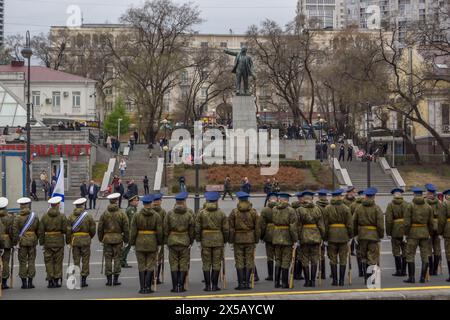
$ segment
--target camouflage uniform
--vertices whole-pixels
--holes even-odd
[[[417,248],[419,245],[422,262],[421,282],[425,282],[425,277],[428,270],[428,258],[431,254],[430,236],[434,229],[433,214],[433,210],[425,201],[424,197],[420,196],[415,196],[404,218],[404,230],[407,241],[406,246],[406,260],[408,264],[408,272],[409,276],[408,283],[415,283],[415,257]]]
[[[315,287],[315,282],[317,270],[317,264],[320,258],[319,253],[323,238],[325,234],[325,230],[322,211],[311,202],[304,205],[297,210],[298,218],[298,228],[299,240],[302,247],[302,253],[301,258],[305,279],[305,287]],[[309,268],[309,264],[311,264],[311,269]]]
[[[134,215],[131,221],[130,234],[130,245],[135,246],[135,250],[138,266],[141,289],[140,293],[152,293],[151,286],[157,263],[157,256],[160,252],[157,247],[163,245],[163,231],[161,218],[157,212],[150,208],[142,208],[140,212]]]
[[[131,244],[127,244],[123,249],[121,260],[121,266],[124,267],[129,267],[127,261],[127,257],[131,248]],[[131,223],[132,220],[137,211],[137,207],[132,205],[129,205],[125,212],[128,218],[129,223]]]
[[[330,205],[326,207],[324,215],[325,233],[325,239],[328,243],[328,256],[330,260],[333,281],[332,283],[333,287],[338,285],[338,279],[337,266],[339,263],[339,285],[343,287],[345,278],[345,271],[349,252],[348,243],[353,236],[353,218],[349,208],[345,205],[341,199],[331,199]]]
[[[204,208],[199,213],[196,218],[195,229],[196,238],[197,242],[201,243],[201,249],[202,265],[205,281],[205,291],[219,291],[218,282],[222,261],[224,257],[224,248],[225,244],[229,239],[229,224],[228,219],[222,210],[218,206],[217,202],[206,202]]]
[[[440,216],[443,209],[443,206],[437,197],[433,199],[426,198],[427,202],[433,210],[433,231],[431,234],[430,245],[431,243],[431,251],[429,259],[429,266],[430,270],[429,274],[434,276],[438,274],[437,273],[438,268],[441,258],[441,240],[437,230],[438,226],[438,217]]]
[[[36,247],[38,244],[38,240],[39,218],[35,217],[31,225],[20,239],[19,235],[27,221],[32,211],[28,208],[23,208],[15,218],[13,224],[13,245],[19,245],[18,253],[19,267],[19,275],[22,280],[22,289],[29,288],[34,288],[32,281],[36,273],[35,265],[36,253]],[[28,284],[26,284],[26,278],[28,278]]]
[[[261,238],[265,243],[268,271],[268,278],[265,280],[272,281],[273,277],[274,259],[275,255],[274,247],[272,242],[273,236],[273,230],[274,226],[273,221],[273,213],[274,207],[278,204],[275,202],[269,202],[267,206],[262,209],[261,214]]]
[[[39,226],[39,244],[44,247],[44,259],[47,275],[46,279],[49,283],[49,288],[60,287],[58,279],[62,281],[62,277],[64,253],[64,247],[66,243],[65,238],[67,231],[67,220],[65,216],[60,213],[59,208],[52,207],[48,211],[41,219]]]
[[[256,210],[252,208],[252,204],[248,201],[244,201],[240,200],[237,206],[237,208],[233,209],[229,217],[230,231],[230,238],[229,242],[234,245],[234,252],[235,264],[237,271],[239,285],[236,289],[241,290],[246,289],[250,289],[250,281],[251,275],[255,266],[254,256],[255,254],[255,245],[259,242],[261,230],[259,217]]]
[[[164,245],[161,245],[160,250],[158,257],[157,280],[157,284],[161,284],[160,274],[162,269],[164,265],[165,253],[165,249]],[[162,229],[164,226],[164,222],[166,214],[167,214],[165,210],[159,205],[153,204],[152,209],[158,213],[161,219],[162,223]],[[163,232],[164,234],[164,229]]]
[[[295,263],[294,268],[294,279],[297,280],[302,280],[304,279],[302,275],[303,267],[302,268],[301,257],[301,245],[299,242],[296,249]],[[299,209],[302,205],[300,201],[295,201],[291,203],[291,207],[295,210]]]
[[[354,235],[358,236],[358,240],[361,252],[362,268],[366,278],[368,277],[366,272],[368,266],[377,265],[379,262],[380,249],[379,248],[380,239],[384,237],[385,228],[384,227],[384,218],[383,213],[378,205],[376,205],[374,199],[364,199],[359,207],[355,210],[354,217]]]
[[[184,292],[185,279],[189,270],[190,258],[190,250],[195,238],[195,222],[192,210],[188,209],[185,205],[175,205],[174,209],[168,212],[165,218],[163,227],[164,235],[164,243],[169,247],[169,262],[171,271],[173,286],[172,292]]]
[[[358,268],[359,273],[359,277],[363,277],[362,265],[361,260],[361,255],[359,242],[358,245],[354,239],[352,239],[351,244],[351,253],[352,255],[356,255]],[[354,217],[354,213],[359,205],[361,205],[364,198],[363,196],[357,196],[354,202],[351,203],[349,207],[352,215],[352,219]]]
[[[442,213],[439,217],[438,222],[438,234],[443,236],[444,240],[445,252],[447,263],[449,272],[450,274],[450,200],[445,200],[443,204],[443,208]],[[450,282],[450,275],[449,278],[445,281]]]
[[[391,237],[392,252],[395,260],[396,272],[393,276],[406,276],[406,257],[404,237],[404,217],[406,213],[409,209],[409,204],[401,197],[395,197],[388,205],[386,212],[386,234]]]
[[[72,230],[74,224],[86,210],[82,208],[75,208],[72,214],[68,217],[67,234],[66,233],[67,242],[71,247],[74,263],[76,266],[81,267],[82,287],[86,287],[86,277],[89,276],[90,271],[89,267],[91,251],[91,239],[93,239],[96,233],[96,224],[93,218],[90,214],[86,215],[85,217],[79,225],[76,230]]]
[[[320,270],[319,271],[321,275],[321,279],[326,279],[326,275],[325,256],[325,252],[327,248],[326,247],[324,243],[323,243],[321,247],[320,254]],[[316,202],[316,205],[321,211],[323,217],[325,209],[329,204],[329,202],[327,198],[319,196],[319,198]]]
[[[7,209],[0,209],[0,222],[3,226],[3,230],[0,234],[0,241],[2,241],[4,250],[2,258],[3,265],[2,280],[2,289],[8,289],[7,280],[10,276],[10,265],[11,255],[13,244],[12,246],[13,232],[13,227],[14,215],[9,213],[8,213]]]
[[[110,203],[105,211],[99,219],[97,234],[100,242],[103,243],[103,253],[105,261],[105,274],[107,277],[107,286],[116,285],[120,285],[118,279],[121,272],[121,259],[123,243],[129,243],[129,222],[126,215],[119,207],[117,203]],[[112,278],[114,274],[114,283],[111,282]],[[114,263],[114,270],[113,267],[113,261]]]

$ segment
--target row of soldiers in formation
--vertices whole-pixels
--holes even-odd
[[[67,218],[59,212],[60,196],[49,200],[51,207],[40,220],[31,209],[31,199],[25,198],[19,199],[20,213],[15,217],[7,212],[8,199],[0,198],[0,224],[2,260],[3,264],[2,287],[8,289],[10,252],[18,245],[19,275],[22,280],[22,289],[34,288],[36,248],[38,241],[44,248],[44,258],[49,288],[61,287],[63,266],[64,246],[68,243],[74,260],[74,264],[81,267],[81,286],[86,288],[89,266],[91,239],[97,234],[103,248],[107,286],[120,286],[121,260],[125,243],[128,248],[134,245],[139,269],[140,294],[152,293],[152,284],[161,283],[159,277],[164,261],[164,246],[168,245],[172,282],[172,292],[185,292],[190,266],[190,250],[195,240],[201,244],[201,254],[206,291],[218,291],[220,275],[225,286],[224,246],[227,242],[233,245],[238,284],[236,290],[250,289],[257,277],[255,265],[255,248],[261,239],[265,242],[267,256],[268,280],[274,282],[276,288],[292,288],[294,279],[305,279],[305,287],[314,287],[318,269],[320,270],[319,279],[325,279],[325,250],[330,261],[333,286],[344,285],[347,264],[350,260],[351,242],[355,245],[360,278],[369,279],[368,266],[380,265],[380,241],[386,233],[391,238],[396,270],[393,276],[405,276],[408,265],[408,283],[415,283],[415,255],[418,246],[422,257],[421,283],[425,282],[428,275],[436,275],[441,259],[440,235],[444,237],[447,264],[450,259],[450,189],[444,192],[445,200],[441,203],[436,196],[436,187],[428,184],[425,197],[419,188],[412,189],[414,197],[411,203],[404,201],[401,188],[392,190],[393,198],[384,214],[375,201],[377,190],[373,187],[357,193],[353,187],[345,192],[341,189],[331,192],[331,201],[326,190],[318,191],[318,200],[314,203],[314,192],[306,191],[296,194],[298,201],[289,204],[290,195],[285,193],[270,193],[268,204],[259,215],[252,206],[247,193],[237,192],[239,201],[228,217],[218,206],[219,194],[215,192],[206,192],[204,208],[196,214],[186,206],[187,193],[177,194],[174,208],[167,213],[161,206],[162,195],[148,195],[141,198],[144,207],[137,213],[138,197],[129,200],[135,203],[134,210],[126,210],[130,217],[118,207],[119,193],[108,196],[110,204],[100,218],[97,229],[93,218],[84,210],[85,198],[76,200],[74,212]]]

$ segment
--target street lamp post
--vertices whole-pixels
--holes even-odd
[[[335,168],[334,164],[335,152],[336,146],[333,142],[330,147],[332,151],[332,181],[333,191],[335,188],[335,174],[334,170]]]
[[[141,115],[139,115],[139,127],[138,142],[136,142],[140,144],[142,140],[141,135],[141,130],[142,132],[141,128],[142,120],[143,116]]]
[[[22,49],[21,53],[23,58],[27,59],[28,63],[27,86],[27,118],[26,129],[27,133],[26,156],[26,194],[28,197],[30,196],[31,174],[30,170],[31,160],[31,109],[30,93],[31,89],[30,83],[31,75],[30,77],[31,71],[31,57],[33,53],[30,44],[30,34],[27,30],[26,37],[26,46]],[[33,115],[33,121],[34,119],[34,113]]]
[[[324,119],[321,118],[320,114],[318,115],[320,126],[319,140],[320,150],[320,158],[321,164],[323,161],[323,148],[322,141],[323,127]]]
[[[371,144],[371,132],[370,128],[372,120],[372,108],[370,104],[371,103],[367,103],[367,147],[366,154],[369,154],[367,158],[367,188],[371,187],[371,160],[370,156],[369,152]]]
[[[167,187],[167,152],[169,149],[169,148],[166,144],[163,148],[164,154],[164,185],[166,189]]]

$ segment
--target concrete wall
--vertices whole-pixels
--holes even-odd
[[[299,160],[300,156],[302,157],[302,160],[315,160],[315,144],[316,146],[315,140],[280,140],[280,154],[284,154],[288,160]]]

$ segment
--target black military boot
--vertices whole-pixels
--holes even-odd
[[[264,279],[267,281],[273,281],[273,276],[274,262],[272,261],[267,261],[268,275],[268,277]]]
[[[35,287],[33,284],[33,278],[28,278],[28,289],[34,289]]]
[[[402,276],[406,276],[408,274],[406,273],[407,265],[406,258],[402,257],[401,256],[401,261],[402,265],[401,272]]]
[[[88,287],[88,285],[86,281],[87,281],[87,276],[82,276],[81,279],[81,287]]]
[[[158,285],[161,284],[163,283],[160,281],[160,275],[162,267],[162,264],[158,264],[157,273],[157,283]]]
[[[345,281],[345,277],[346,265],[339,265],[339,286],[344,286]]]
[[[254,281],[257,282],[259,281],[259,277],[258,275],[257,268],[255,265],[254,270]]]
[[[447,281],[445,282],[450,282],[450,260],[447,261],[447,262],[449,274],[449,278],[445,280]]]
[[[311,276],[309,282],[309,287],[315,287],[315,280],[317,275],[317,271],[318,267],[317,264],[313,264],[312,266],[311,264]]]
[[[245,268],[244,271],[245,271],[244,284],[246,290],[248,290],[252,289],[251,286],[251,276],[252,278],[253,269],[251,268]]]
[[[208,291],[207,292],[211,291],[211,275],[210,271],[205,271],[203,272],[205,281],[205,286],[204,291]]]
[[[408,269],[408,279],[404,280],[405,283],[415,283],[415,263],[411,263],[409,262],[407,263]]]
[[[358,272],[359,277],[364,277],[364,271],[363,273],[362,263],[360,258],[357,258]]]
[[[428,263],[430,268],[429,273],[430,276],[435,275],[433,274],[434,268],[434,262],[433,257],[432,255],[428,257],[428,259],[429,263]]]
[[[352,239],[350,248],[351,250],[351,254],[352,256],[356,256],[355,251],[355,241],[356,240]]]
[[[422,263],[421,275],[420,282],[421,283],[425,283],[426,281],[426,277],[428,270],[429,264],[427,263]]]
[[[281,267],[276,266],[275,269],[275,288],[280,288],[281,286],[280,282],[281,272]]]
[[[147,271],[145,275],[145,293],[147,294],[152,293],[154,292],[151,287],[152,287],[152,283],[154,278],[154,272],[152,271]]]
[[[395,266],[396,272],[391,276],[398,277],[402,276],[401,268],[401,264],[402,262],[401,257],[395,256],[394,255],[395,262]]]
[[[435,255],[434,258],[433,275],[436,276],[438,275],[438,271],[440,262],[441,256],[439,256]]]
[[[212,291],[219,291],[222,289],[218,287],[218,284],[220,272],[219,270],[212,270],[211,280],[212,282]]]
[[[108,275],[106,276],[107,280],[106,286],[112,286],[112,275]]]
[[[235,290],[245,290],[244,279],[245,275],[244,273],[244,269],[237,269],[237,275],[238,283],[238,287],[235,288]]]
[[[321,260],[321,268],[320,272],[321,276],[321,279],[324,280],[326,279],[326,270],[325,259]]]
[[[22,289],[28,289],[27,278],[21,278],[22,282],[21,290]]]
[[[301,262],[298,260],[296,260],[294,266],[294,279],[297,280],[303,280],[304,278],[302,276],[302,269]]]
[[[8,287],[7,282],[8,278],[2,278],[2,289],[5,290],[9,289],[9,285]]]
[[[119,275],[114,275],[113,286],[118,286],[122,284],[117,280],[119,279]]]
[[[62,287],[62,279],[60,278],[58,278],[54,280],[55,288],[59,288]]]
[[[331,266],[332,282],[332,286],[337,286],[338,284],[337,267],[337,265],[333,264]]]
[[[172,271],[171,274],[173,288],[172,288],[171,292],[175,293],[176,291],[177,293],[178,281],[178,271]]]
[[[144,294],[146,293],[145,276],[146,273],[144,272],[139,272],[139,279],[140,289],[138,293],[140,294]]]
[[[303,268],[301,260],[299,260],[298,267],[298,271],[299,275],[298,278],[299,276],[298,280],[303,280],[305,279],[303,275],[302,274]]]
[[[183,271],[179,271],[178,280],[178,292],[186,292],[185,285],[186,280],[187,272]]]
[[[305,287],[309,287],[310,285],[310,278],[309,280],[310,273],[310,269],[308,265],[307,266],[303,266],[303,270],[305,282],[304,285]]]
[[[48,280],[48,283],[47,288],[55,288],[55,284],[53,279],[49,279],[51,280]]]
[[[289,289],[289,269],[281,269],[282,277],[282,288],[285,289]]]

